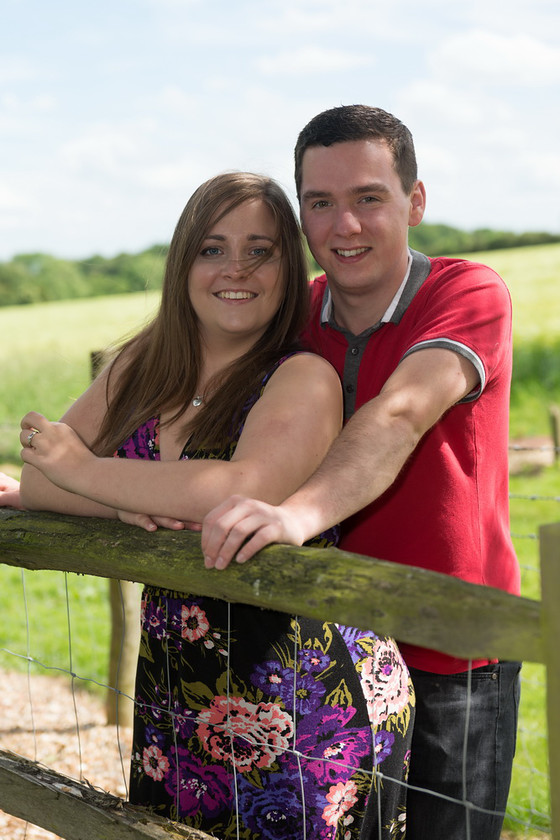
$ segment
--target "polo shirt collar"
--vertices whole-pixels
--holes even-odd
[[[382,318],[365,332],[369,333],[379,328],[382,324],[391,322],[396,324],[400,322],[401,318],[417,292],[430,273],[431,265],[429,258],[422,253],[409,249],[407,268],[404,278]],[[321,325],[327,324],[341,331],[334,318],[332,296],[327,282],[323,298],[321,313]]]

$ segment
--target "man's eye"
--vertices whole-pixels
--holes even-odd
[[[362,203],[374,203],[378,201],[378,198],[375,196],[364,196],[361,200]]]
[[[313,206],[311,207],[320,209],[329,206],[329,202],[325,200],[318,200],[311,205]]]

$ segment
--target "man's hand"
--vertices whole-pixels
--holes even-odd
[[[268,544],[275,543],[302,545],[305,538],[293,514],[281,506],[275,506],[259,501],[238,496],[232,496],[208,513],[203,521],[201,543],[206,568],[225,569],[234,557],[238,563],[243,563]]]

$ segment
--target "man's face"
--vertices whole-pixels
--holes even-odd
[[[301,193],[301,221],[313,256],[326,273],[332,290],[350,294],[384,290],[391,298],[400,285],[406,271],[408,256],[408,227],[421,221],[426,203],[422,182],[416,182],[410,195],[406,194],[393,165],[392,153],[384,141],[364,140],[338,143],[328,147],[316,146],[308,148],[303,155]]]

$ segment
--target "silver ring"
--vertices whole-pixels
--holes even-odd
[[[33,429],[27,437],[28,445],[31,448],[33,448],[32,443],[33,437],[40,432],[36,429]]]

